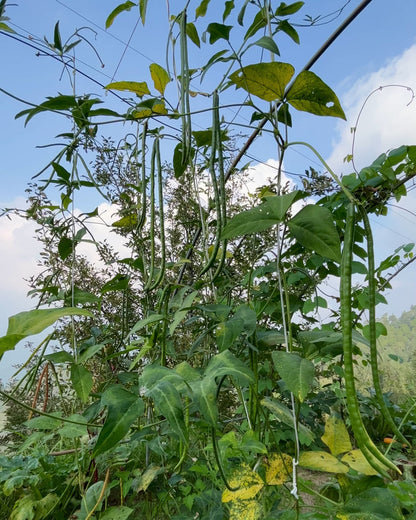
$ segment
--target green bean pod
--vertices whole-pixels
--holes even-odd
[[[377,403],[382,414],[392,430],[395,436],[403,443],[408,443],[407,440],[399,430],[388,409],[383,398],[379,372],[377,353],[376,315],[375,309],[376,305],[375,297],[376,293],[375,273],[374,244],[371,227],[367,213],[363,207],[360,207],[360,212],[363,220],[367,243],[368,265],[368,286],[369,308],[369,330],[370,352],[370,364],[372,373],[373,383]]]
[[[369,463],[374,469],[384,476],[388,476],[386,469],[388,468],[400,472],[396,466],[379,451],[372,441],[367,432],[362,420],[355,386],[354,371],[353,366],[351,293],[351,276],[352,254],[354,241],[355,209],[354,204],[351,203],[348,205],[340,274],[341,274],[340,292],[341,308],[341,326],[343,338],[344,373],[346,397],[348,412],[352,429],[356,440],[359,447]]]

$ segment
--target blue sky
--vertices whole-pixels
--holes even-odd
[[[329,49],[312,70],[335,90],[347,114],[347,122],[301,114],[296,116],[291,139],[308,141],[317,148],[339,174],[351,172],[341,159],[351,151],[351,130],[364,99],[372,90],[387,84],[404,84],[416,90],[416,3],[408,0],[374,0]],[[137,18],[133,11],[120,15],[108,31],[104,30],[105,19],[120,1],[17,0],[7,11],[13,28],[20,34],[31,37],[30,43],[45,36],[52,41],[54,24],[59,20],[63,40],[82,26],[90,26],[95,32],[83,29],[82,34],[90,39],[99,52],[104,68],[90,47],[83,45],[77,55],[82,70],[103,84],[116,80],[150,81],[148,66],[152,61],[165,65],[165,45],[168,23],[165,2],[150,2],[146,27],[139,24],[133,34],[129,49],[125,45],[133,31]],[[35,146],[53,142],[56,134],[68,130],[60,118],[48,115],[36,116],[25,129],[22,119],[14,120],[14,115],[26,107],[0,92],[0,173],[2,180],[0,191],[0,208],[23,205],[26,185],[51,157],[51,148],[40,149]],[[404,88],[386,88],[373,96],[366,106],[357,133],[356,159],[360,168],[368,164],[382,152],[402,144],[416,144],[416,101],[407,106],[411,96]],[[1,68],[0,87],[16,96],[34,103],[44,102],[45,97],[70,92],[69,81],[58,62],[38,55],[34,50],[0,33],[0,64]],[[26,287],[22,279],[31,275],[36,268],[37,246],[33,239],[33,226],[23,221],[12,221],[2,218],[0,222],[0,237],[3,253],[0,259],[0,336],[6,332],[8,316],[32,307],[34,302],[25,298]],[[302,24],[305,14],[315,16],[333,12],[345,5],[342,15],[330,23],[310,28],[298,28],[302,44],[298,47],[288,38],[279,39],[280,60],[292,63],[299,71],[338,25],[360,2],[351,0],[307,0],[295,21]],[[416,210],[416,196],[412,190],[407,200],[399,203],[400,208],[391,208],[389,218],[373,220],[378,258],[385,256],[393,249],[407,242],[416,241],[416,216],[407,212]],[[415,303],[416,271],[413,267],[395,279],[388,306],[378,308],[378,313],[399,314]],[[297,148],[287,154],[284,165],[287,170],[301,175],[309,165],[322,169],[310,152]],[[263,139],[249,151],[253,166],[277,159],[272,139]],[[101,96],[103,89],[87,79],[77,76],[77,93],[89,92]],[[3,368],[21,356],[22,348],[20,344],[16,353],[5,356],[2,362]],[[197,49],[191,46],[191,67],[201,65]],[[261,164],[256,167],[256,174],[263,179],[273,173]],[[212,0],[206,23],[223,3],[218,0]],[[178,13],[184,2],[173,0],[170,4],[171,13]],[[247,116],[242,112],[235,121],[247,125]],[[120,109],[120,104],[107,95],[105,101]],[[228,102],[232,102],[233,89],[229,89]],[[215,86],[209,82],[201,88],[209,89]],[[230,111],[225,117],[235,117],[235,111]],[[79,200],[80,205],[89,203]]]

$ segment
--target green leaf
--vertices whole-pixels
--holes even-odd
[[[279,30],[280,30],[286,33],[295,43],[299,44],[300,42],[299,36],[297,32],[291,24],[286,20],[281,20],[283,21],[280,21],[278,26]]]
[[[194,44],[199,48],[200,48],[200,39],[196,28],[194,24],[192,23],[187,23],[186,26],[186,33],[187,35]]]
[[[305,2],[301,1],[298,1],[288,5],[284,2],[282,2],[275,12],[275,16],[278,17],[287,16],[295,13],[300,10],[303,6]]]
[[[238,88],[242,88],[251,94],[255,95],[269,102],[277,100],[282,100],[285,94],[285,90],[294,73],[294,67],[288,63],[276,62],[262,63],[246,66],[230,75],[230,79]]]
[[[116,221],[112,223],[112,227],[121,228],[133,228],[137,226],[137,213],[133,213],[129,215],[127,215]]]
[[[378,517],[385,520],[403,520],[403,516],[401,511],[400,502],[388,488],[372,487],[354,496],[346,502],[340,514],[347,515],[347,518],[354,518],[350,515],[361,513],[376,515]],[[356,516],[357,520],[360,517]]]
[[[61,36],[60,37],[59,25],[59,21],[58,21],[55,26],[54,31],[54,48],[59,51],[62,52],[63,52]]]
[[[148,2],[148,0],[139,0],[139,10],[140,18],[142,21],[143,26],[145,23],[146,14]]]
[[[232,26],[225,25],[216,23],[210,23],[207,28],[207,32],[210,34],[209,43],[212,44],[220,39],[224,39],[229,42],[229,36]]]
[[[165,316],[160,314],[153,314],[149,316],[148,317],[138,321],[133,327],[129,333],[128,336],[138,332],[138,331],[151,324],[157,323],[165,318]]]
[[[196,9],[195,16],[196,14],[196,18],[205,16],[207,11],[208,5],[210,1],[211,0],[202,0],[200,4]]]
[[[329,86],[324,83],[317,75],[310,71],[302,71],[296,78],[286,97],[287,101],[298,110],[305,111],[317,115],[339,117],[346,120],[346,118],[336,95]]]
[[[73,240],[65,236],[62,236],[58,244],[58,253],[61,259],[64,260],[68,258],[72,253],[74,244]]]
[[[223,14],[223,22],[224,22],[234,8],[235,6],[234,0],[228,0],[225,2],[225,6]]]
[[[223,231],[221,238],[228,239],[243,235],[254,233],[258,233],[267,229],[283,220],[287,211],[295,201],[302,197],[302,192],[298,191],[294,191],[284,195],[266,197],[266,201],[256,207],[238,214],[231,218],[227,223]]]
[[[184,419],[182,402],[179,393],[173,385],[168,380],[164,379],[148,391],[147,390],[147,395],[153,399],[157,413],[164,416],[166,419],[173,432],[186,444],[188,443],[188,439],[187,430]]]
[[[143,372],[141,381],[144,386],[148,389],[152,388],[163,380],[168,381],[175,386],[176,389],[184,387],[184,378],[180,372],[158,364],[151,364],[146,366]]]
[[[192,304],[194,300],[198,294],[198,291],[194,291],[188,295],[184,300],[182,304],[180,310],[176,311],[172,322],[169,327],[169,334],[172,335],[177,327],[186,316],[191,308]]]
[[[107,417],[98,437],[92,455],[93,458],[100,454],[109,450],[125,437],[134,421],[144,412],[144,403],[138,396],[128,391],[119,385],[113,385],[104,392],[101,398],[102,404],[108,407]]]
[[[155,89],[159,91],[163,96],[167,84],[171,81],[169,75],[165,69],[156,63],[152,63],[149,67],[152,79],[153,79]]]
[[[76,364],[71,364],[71,381],[76,392],[81,401],[85,403],[88,401],[88,398],[93,385],[93,378],[91,374],[84,366]]]
[[[94,356],[94,355],[105,347],[105,344],[94,344],[96,345],[91,345],[86,348],[81,350],[78,356],[78,361],[80,364],[83,363]]]
[[[349,452],[352,448],[348,432],[344,423],[341,419],[334,416],[330,416],[326,421],[324,434],[321,438],[322,440],[330,450],[331,454],[335,456],[339,455],[343,453]]]
[[[38,309],[22,312],[13,316],[9,317],[8,327],[6,335],[0,338],[0,359],[4,352],[8,350],[13,350],[18,342],[30,335],[38,334],[62,317],[75,315],[92,316],[88,310],[68,307],[54,309]]]
[[[73,421],[77,421],[84,424],[64,423],[64,426],[58,430],[59,435],[62,437],[73,439],[79,438],[83,436],[88,434],[87,421],[85,417],[79,414],[73,414],[67,418]]]
[[[105,86],[106,89],[116,90],[123,91],[127,91],[131,92],[135,94],[141,98],[142,96],[150,94],[150,92],[146,83],[146,82],[122,81],[118,82],[113,82]]]
[[[314,365],[310,360],[302,358],[298,354],[282,351],[277,351],[272,353],[272,356],[275,366],[286,385],[299,401],[302,402],[310,390],[314,377]]]
[[[69,353],[65,351],[58,351],[60,352],[51,353],[53,354],[44,355],[44,359],[45,359],[53,363],[59,364],[60,363],[70,363],[74,362],[74,357]]]
[[[210,376],[206,376],[201,380],[191,382],[191,386],[193,394],[193,400],[198,410],[209,424],[213,427],[217,427],[218,411],[216,400],[217,386],[214,377]]]
[[[100,520],[127,520],[134,511],[135,510],[123,505],[116,505],[118,506],[113,506],[106,508],[104,512],[100,516]]]
[[[224,375],[229,375],[233,377],[238,381],[240,385],[246,385],[251,384],[254,380],[254,376],[251,370],[239,359],[232,354],[229,350],[225,350],[225,351],[214,356],[210,361],[204,374],[209,377],[220,377]]]
[[[275,416],[278,420],[282,422],[287,426],[293,428],[294,422],[293,413],[286,406],[274,399],[266,397],[261,402],[262,406],[268,408]],[[315,437],[312,431],[304,425],[299,423],[298,426],[299,439],[302,444],[309,445],[312,443]]]
[[[339,461],[336,457],[326,452],[322,451],[310,451],[301,453],[299,460],[299,465],[302,467],[307,468],[314,471],[323,471],[333,473],[347,473],[349,470],[348,466]]]
[[[0,22],[0,31],[10,32],[11,33],[15,33],[15,31],[13,29],[3,22]]]
[[[100,481],[91,485],[86,492],[81,501],[81,508],[80,512],[76,515],[77,520],[85,520],[90,519],[93,511],[101,511],[103,501],[108,495],[111,489],[107,488],[103,494],[102,492],[105,481]]]
[[[119,273],[110,280],[103,285],[101,289],[101,295],[111,291],[123,291],[127,289],[130,280],[129,276]]]
[[[130,11],[132,7],[136,6],[138,4],[134,4],[136,3],[129,1],[127,1],[117,6],[110,14],[107,18],[105,25],[105,28],[108,29],[113,23],[116,17],[121,13],[125,11]]]
[[[34,108],[24,110],[15,115],[15,119],[27,115],[24,125],[26,126],[30,119],[35,116],[35,115],[44,111],[62,111],[77,107],[77,99],[73,96],[64,95],[60,95],[56,97],[48,97],[46,101]]]
[[[58,417],[54,420],[52,417],[42,416],[35,417],[25,422],[26,426],[32,429],[51,430],[55,430],[62,424],[61,417],[61,412],[53,412],[49,415],[55,415]]]
[[[330,210],[324,207],[315,205],[307,205],[298,213],[288,221],[288,226],[290,231],[297,241],[305,247],[329,259],[340,262],[341,258],[340,240]]]
[[[280,55],[280,52],[275,42],[272,37],[266,36],[264,36],[252,44],[258,46],[267,50],[277,55]]]

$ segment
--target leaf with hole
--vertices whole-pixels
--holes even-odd
[[[296,190],[292,192],[284,195],[266,197],[264,202],[258,206],[249,210],[241,212],[230,219],[227,223],[220,238],[225,239],[229,239],[248,234],[257,233],[261,232],[282,221],[285,217],[286,213],[293,203],[303,196],[302,192]]]
[[[302,467],[307,468],[314,471],[323,471],[333,473],[347,473],[349,469],[346,465],[341,462],[335,457],[327,452],[321,451],[309,451],[301,453],[299,460],[299,465]]]
[[[286,97],[287,101],[295,108],[301,111],[305,111],[315,115],[324,116],[331,116],[346,119],[344,112],[336,95],[329,86],[324,83],[317,75],[310,71],[302,71],[296,78]]]

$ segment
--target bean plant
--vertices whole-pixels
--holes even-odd
[[[28,208],[7,209],[37,223],[44,271],[30,280],[31,294],[38,302],[34,309],[10,317],[7,333],[0,340],[0,355],[39,332],[48,333],[21,368],[11,387],[0,391],[9,413],[6,447],[0,459],[1,504],[11,519],[91,519],[164,518],[248,519],[415,518],[415,483],[410,472],[412,439],[384,401],[378,366],[376,305],[385,300],[382,292],[390,286],[392,266],[412,260],[412,245],[376,266],[370,216],[387,214],[389,200],[406,196],[406,183],[416,175],[416,145],[404,145],[380,155],[367,167],[339,178],[310,143],[296,141],[296,112],[346,119],[336,93],[311,70],[314,59],[300,72],[280,56],[281,41],[300,42],[296,21],[309,3],[264,0],[168,2],[170,28],[166,43],[166,63],[152,63],[144,76],[107,83],[101,96],[78,92],[73,78],[78,72],[77,49],[86,40],[77,33],[64,43],[58,22],[50,39],[35,43],[46,53],[58,58],[69,78],[69,92],[48,96],[44,102],[25,101],[28,106],[16,115],[27,123],[46,112],[64,118],[59,150],[27,188]],[[367,433],[356,392],[354,367],[368,348],[375,402],[391,433],[408,455],[392,448],[386,455],[379,439]],[[271,181],[248,194],[244,187],[250,173],[245,157],[251,145],[268,135],[274,142],[278,167]],[[286,183],[282,168],[287,152],[294,147],[309,149],[321,162],[324,174],[311,168],[298,188]],[[136,16],[144,26],[148,23],[148,0],[118,4],[106,19],[107,30],[123,16]],[[125,243],[121,250],[95,238],[94,229],[103,203],[112,208],[110,231]],[[246,114],[249,124],[244,136],[226,114],[230,105]],[[1,31],[10,31],[4,0],[0,1]],[[338,280],[339,294],[324,296],[327,280]],[[77,203],[85,192],[93,205],[76,212]],[[95,249],[95,264],[80,252],[86,244]],[[123,109],[115,109],[109,94],[116,95]],[[329,319],[319,322],[319,310],[326,309]]]

